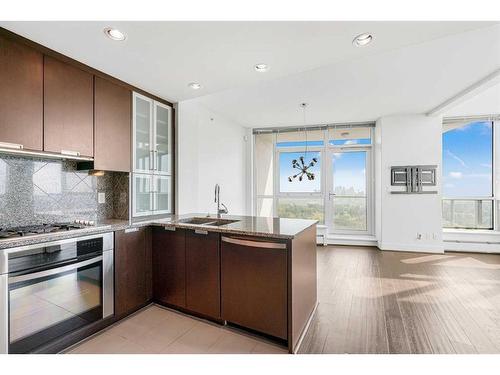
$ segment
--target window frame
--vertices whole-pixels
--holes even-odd
[[[273,195],[257,195],[257,182],[255,178],[252,178],[253,198],[254,196],[252,207],[254,215],[257,215],[258,203],[259,199],[272,199],[272,216],[277,217],[279,199],[305,199],[309,198],[314,199],[321,199],[323,203],[323,208],[324,224],[328,229],[328,233],[333,235],[337,234],[352,235],[373,235],[375,226],[375,214],[374,203],[375,205],[374,164],[373,150],[375,131],[374,133],[375,126],[366,125],[370,132],[370,144],[350,144],[336,145],[330,144],[329,133],[328,128],[322,129],[323,135],[323,146],[308,146],[306,150],[314,152],[320,152],[320,169],[321,173],[320,192],[300,193],[281,193],[279,190],[279,156],[281,152],[305,152],[305,146],[291,146],[281,147],[277,146],[277,142],[278,132],[273,133],[273,141],[272,145],[273,149]],[[328,175],[333,172],[328,170],[328,164],[327,159],[332,152],[345,152],[347,151],[366,151],[366,187],[367,223],[365,231],[353,230],[340,230],[334,231],[330,221],[333,216],[331,209],[331,203],[326,192],[329,184],[332,180]],[[256,172],[255,153],[253,156],[253,176],[256,176]],[[253,134],[252,141],[252,150],[255,150],[255,138],[259,134]]]
[[[491,196],[465,196],[449,197],[442,194],[441,201],[441,206],[445,200],[451,201],[453,206],[453,201],[480,201],[487,200],[492,201],[492,225],[490,229],[478,228],[445,227],[443,224],[442,230],[452,230],[467,231],[471,232],[476,231],[486,231],[493,232],[500,231],[499,217],[500,213],[499,197],[500,191],[500,181],[497,181],[498,167],[497,159],[500,155],[498,152],[498,147],[500,147],[500,131],[496,128],[500,122],[496,120],[471,117],[464,126],[477,122],[490,122],[492,126],[492,163]],[[444,153],[443,145],[441,146],[442,155]],[[442,162],[442,168],[444,171],[444,162]]]
[[[333,199],[329,199],[329,194],[325,194],[325,207],[328,207],[328,211],[325,211],[325,224],[327,225],[329,233],[334,234],[368,235],[373,233],[374,223],[374,199],[373,194],[374,190],[373,171],[372,144],[368,145],[348,145],[351,147],[340,147],[337,145],[329,145],[328,150],[328,163],[332,159],[334,153],[351,152],[366,152],[365,168],[365,194],[364,198],[366,199],[366,230],[344,229],[335,229],[333,223],[334,218],[333,203]],[[333,191],[334,186],[333,173],[334,173],[333,169],[328,168],[328,183]],[[326,214],[328,218],[327,221]]]

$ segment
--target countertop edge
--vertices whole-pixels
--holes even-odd
[[[153,227],[174,227],[182,229],[197,230],[204,230],[210,232],[214,232],[250,236],[264,237],[285,240],[291,240],[312,226],[319,223],[316,221],[312,222],[294,234],[280,234],[229,228],[201,225],[193,225],[182,223],[178,223],[174,221],[168,222],[157,220],[131,223],[127,220],[118,222],[104,223],[95,227],[91,227],[65,232],[49,233],[4,240],[0,240],[0,251],[12,248],[73,238],[84,236],[124,230],[132,228],[137,228],[150,226]]]

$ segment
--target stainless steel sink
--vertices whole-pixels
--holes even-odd
[[[198,225],[215,226],[220,226],[236,222],[239,220],[222,219],[201,217],[194,217],[192,218],[191,218],[179,220],[179,223]]]
[[[221,219],[217,219],[214,221],[203,225],[218,226],[220,226],[230,224],[236,222],[240,221],[239,220]]]

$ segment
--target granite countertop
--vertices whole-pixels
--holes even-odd
[[[317,224],[317,220],[292,219],[264,217],[225,215],[221,215],[221,219],[236,220],[235,222],[219,226],[182,223],[182,220],[188,219],[193,217],[202,218],[218,218],[217,215],[198,214],[173,215],[164,219],[159,219],[136,222],[131,222],[127,220],[117,220],[113,219],[100,222],[94,226],[65,232],[59,232],[4,239],[0,240],[0,250],[16,247],[83,236],[127,229],[136,227],[153,226],[175,227],[182,228],[203,230],[223,233],[254,236],[267,237],[279,239],[292,239],[301,232],[313,225]]]

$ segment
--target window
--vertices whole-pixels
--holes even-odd
[[[320,223],[324,223],[324,216],[323,199],[321,198],[278,198],[278,216],[285,218],[297,218],[318,220]]]
[[[314,219],[327,226],[330,233],[343,233],[347,234],[370,233],[373,214],[370,183],[372,126],[343,125],[337,127],[309,130],[303,130],[256,134],[254,148],[255,213],[259,216],[278,216],[284,218]],[[296,175],[300,171],[293,167],[293,160],[300,160],[300,156],[304,158],[304,164],[309,164],[313,158],[318,161],[308,170],[315,174],[311,181],[305,175],[300,182],[297,177],[290,182],[289,177]]]
[[[305,147],[297,146],[297,151],[279,150],[277,154],[278,170],[279,174],[278,178],[279,188],[278,186],[277,213],[279,217],[288,218],[293,218],[314,219],[324,224],[324,206],[322,190],[321,171],[321,151],[306,151]],[[300,178],[300,171],[292,166],[293,160],[299,161],[302,157],[306,166],[315,158],[317,161],[314,166],[309,167],[308,171],[314,174],[314,180],[309,180],[305,175]],[[292,176],[292,183],[288,180]]]
[[[367,231],[367,196],[366,191],[367,181],[366,177],[367,151],[349,151],[347,152],[336,152],[332,153],[333,193],[329,195],[332,202],[331,213],[332,211],[332,229],[335,231]]]
[[[317,193],[321,192],[321,159],[320,152],[279,152],[279,193]],[[308,172],[314,173],[314,180],[309,180],[304,174],[303,178],[299,176],[300,172],[298,169],[292,167],[293,159],[300,162],[300,158],[303,158],[305,165],[309,164],[313,158],[317,160],[316,164],[308,169]],[[287,179],[294,176],[298,176],[291,182]],[[300,178],[303,179],[300,181],[294,181]]]
[[[494,146],[493,122],[489,121],[468,122],[455,122],[445,123],[443,130],[443,187],[443,226],[447,228],[480,229],[494,229],[494,221],[493,150]]]
[[[371,133],[370,128],[362,127],[358,127],[354,128],[346,126],[342,127],[333,128],[329,129],[329,143],[332,145],[364,145],[371,144]]]
[[[274,134],[261,134],[255,137],[254,150],[255,171],[254,175],[256,199],[256,203],[255,216],[272,217],[273,213],[274,177],[274,164],[273,160],[274,148]]]

